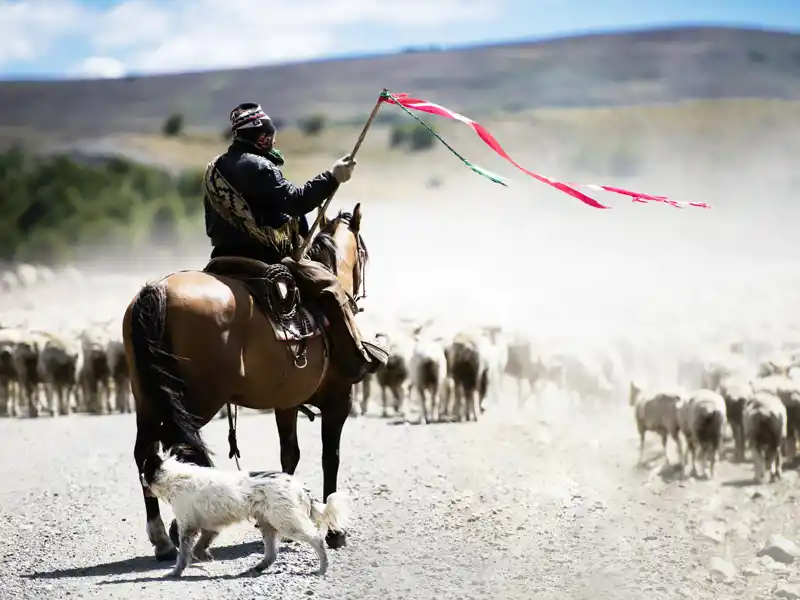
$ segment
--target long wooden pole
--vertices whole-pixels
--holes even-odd
[[[337,186],[319,210],[316,219],[309,229],[308,233],[299,249],[296,251],[293,258],[298,261],[304,256],[315,231],[319,226],[339,187]],[[383,94],[388,92],[387,88],[383,88],[382,93],[371,112],[350,154],[350,158],[354,159],[364,140],[368,131],[376,117],[382,103]]]

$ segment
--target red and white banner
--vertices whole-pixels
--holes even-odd
[[[512,159],[488,130],[478,123],[456,112],[437,104],[410,97],[406,94],[385,94],[380,98],[384,102],[398,105],[408,109],[427,113],[459,121],[467,125],[495,152],[524,173],[595,208],[606,209],[611,207],[603,204],[580,191],[579,187],[600,191],[606,191],[630,197],[632,201],[641,203],[656,202],[668,204],[678,208],[688,206],[704,208],[711,208],[707,203],[678,201],[667,197],[631,191],[611,186],[595,184],[570,184],[558,181],[526,169]]]

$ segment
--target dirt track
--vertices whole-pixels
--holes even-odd
[[[583,415],[569,426],[563,405],[551,400],[537,414],[495,410],[479,424],[395,425],[377,418],[352,419],[345,428],[341,484],[352,493],[355,519],[348,548],[331,552],[331,568],[324,580],[310,574],[318,566],[309,547],[283,543],[277,564],[260,578],[237,577],[255,562],[262,549],[258,533],[248,524],[229,529],[216,543],[216,561],[204,569],[191,567],[183,581],[160,581],[171,565],[155,562],[144,531],[144,516],[132,455],[135,422],[131,416],[85,417],[0,421],[2,480],[0,520],[4,542],[0,555],[0,587],[3,599],[42,598],[269,598],[526,598],[760,598],[769,597],[777,585],[800,577],[799,567],[756,562],[756,554],[771,533],[798,536],[793,471],[778,485],[756,487],[729,485],[751,475],[751,467],[723,463],[716,481],[665,481],[659,474],[660,457],[656,445],[651,447],[652,469],[635,469],[637,435],[627,409],[602,416]],[[274,468],[278,461],[277,437],[271,415],[250,413],[239,418],[244,468]],[[302,457],[298,474],[314,489],[321,488],[319,425],[302,420],[300,428]],[[227,458],[226,421],[217,419],[205,431],[223,469],[236,468]],[[711,582],[708,565],[713,556],[726,557],[741,571],[733,583]]]
[[[660,475],[660,444],[650,437],[651,468],[636,469],[638,437],[630,410],[621,397],[616,407],[569,418],[563,398],[548,395],[526,413],[493,407],[479,424],[397,425],[372,417],[349,420],[344,430],[340,484],[354,496],[354,522],[348,547],[331,553],[331,568],[324,580],[308,574],[317,568],[311,549],[284,543],[277,564],[260,578],[237,577],[259,559],[261,537],[250,524],[225,531],[214,546],[217,560],[204,570],[190,567],[182,581],[161,581],[172,565],[156,562],[144,530],[144,510],[133,459],[134,419],[131,415],[0,420],[0,600],[82,598],[227,600],[260,598],[435,599],[463,598],[628,600],[690,598],[753,600],[773,597],[777,586],[800,584],[800,567],[755,559],[772,532],[800,541],[795,473],[788,470],[782,484],[756,486],[725,485],[752,477],[752,466],[721,463],[716,481],[665,481]],[[705,254],[692,255],[690,241],[676,251],[671,228],[684,212],[662,213],[650,225],[633,227],[614,247],[614,232],[587,217],[587,224],[517,220],[512,238],[524,240],[526,253],[517,252],[512,241],[496,249],[497,255],[521,258],[498,263],[489,258],[457,262],[436,229],[443,222],[434,215],[414,226],[399,208],[370,217],[370,246],[375,266],[369,277],[370,305],[390,315],[409,305],[431,307],[465,322],[506,314],[529,317],[537,337],[554,331],[612,340],[615,328],[637,343],[631,352],[644,362],[661,365],[671,336],[680,339],[679,351],[694,351],[704,339],[777,338],[798,337],[795,316],[800,284],[779,274],[797,269],[764,261],[748,272],[727,258],[714,262]],[[145,276],[125,277],[88,279],[81,287],[83,301],[52,302],[52,298],[71,298],[75,286],[33,291],[19,298],[0,298],[3,319],[17,308],[49,322],[83,324],[90,317],[119,315]],[[272,415],[241,414],[239,440],[245,469],[272,469],[279,465],[278,442]],[[321,492],[319,423],[300,422],[300,475],[314,491]],[[222,469],[236,468],[227,458],[226,421],[217,419],[204,430]],[[626,255],[646,246],[670,255],[641,267],[614,264],[614,249]],[[713,581],[709,562],[719,555],[739,570],[732,583]],[[491,230],[511,226],[482,212],[464,210],[460,215]],[[399,252],[391,228],[414,232],[415,244]],[[462,290],[476,269],[486,285],[471,297]],[[454,269],[424,268],[426,253],[451,261]],[[705,212],[681,221],[681,232],[700,230]],[[510,276],[524,268],[531,276],[512,286]],[[152,265],[153,277],[165,274],[172,266]],[[585,265],[577,259],[590,251],[595,260]],[[728,248],[711,245],[710,253]]]

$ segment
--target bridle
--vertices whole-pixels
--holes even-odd
[[[356,314],[364,311],[357,303],[367,297],[366,288],[366,268],[369,256],[363,239],[360,232],[353,232],[356,239],[356,263],[353,268],[353,296],[348,292],[346,292],[351,308]],[[351,223],[351,215],[341,214],[333,220],[345,223],[349,227]]]

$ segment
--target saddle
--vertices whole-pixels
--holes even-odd
[[[204,268],[203,272],[235,279],[243,284],[254,299],[255,303],[272,325],[277,340],[294,343],[321,335],[327,322],[323,316],[303,304],[294,276],[284,264],[268,264],[254,259],[242,257],[218,257],[210,260]]]

